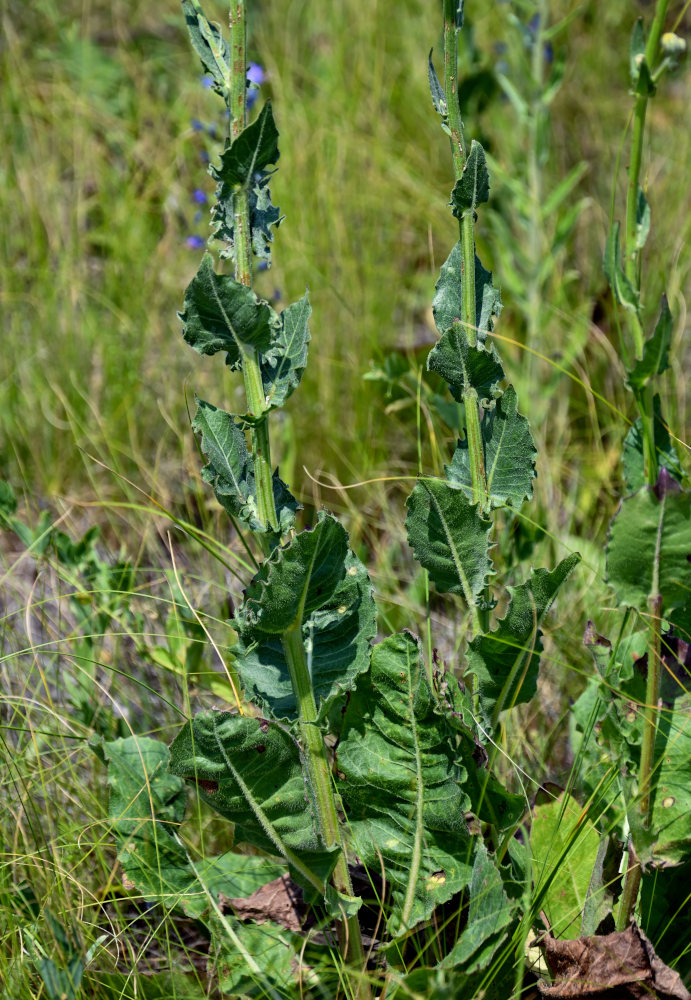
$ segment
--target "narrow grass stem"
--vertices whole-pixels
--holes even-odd
[[[339,856],[332,877],[332,884],[339,893],[352,897],[353,892],[333,789],[331,772],[325,744],[317,722],[317,710],[300,625],[287,630],[281,638],[298,707],[299,729],[303,752],[313,794],[319,830],[326,845],[339,847]],[[358,918],[353,916],[338,922],[339,941],[346,964],[363,977],[353,984],[353,996],[361,1000],[367,1000],[371,995],[369,985],[364,977],[365,958]]]

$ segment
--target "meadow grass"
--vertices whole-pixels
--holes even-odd
[[[190,976],[170,992],[194,991],[194,936],[164,913],[149,914],[121,881],[107,824],[104,773],[86,744],[95,721],[76,714],[81,678],[102,732],[173,735],[190,701],[216,703],[208,683],[162,667],[150,651],[171,645],[164,632],[172,598],[171,555],[192,607],[206,607],[219,645],[229,642],[222,623],[248,575],[229,550],[221,563],[195,542],[195,529],[224,540],[229,536],[199,475],[200,463],[187,416],[193,393],[229,403],[232,389],[220,366],[197,367],[180,338],[176,310],[201,254],[184,246],[194,224],[193,189],[211,190],[191,120],[212,121],[216,104],[190,72],[189,47],[176,3],[39,2],[28,7],[10,0],[2,11],[0,195],[0,290],[4,347],[0,369],[0,470],[15,485],[27,523],[45,508],[76,539],[92,524],[101,525],[103,559],[125,554],[134,564],[137,618],[119,608],[89,648],[69,600],[79,582],[52,558],[35,563],[6,533],[1,536],[4,778],[0,888],[0,974],[9,998],[37,996],[40,953],[67,955],[56,924],[77,936],[82,953],[104,934],[100,975],[88,980],[88,996],[136,996],[135,978],[156,966]],[[313,344],[299,402],[289,404],[274,435],[276,460],[309,509],[326,505],[344,515],[356,549],[369,565],[379,598],[382,631],[433,620],[449,665],[464,642],[465,621],[441,604],[428,605],[422,574],[408,551],[402,523],[403,503],[421,451],[440,466],[456,433],[442,420],[434,378],[420,372],[434,333],[429,307],[437,271],[455,237],[443,195],[451,186],[448,159],[430,105],[422,39],[436,40],[437,20],[420,0],[398,4],[314,1],[258,5],[251,26],[250,55],[267,67],[285,165],[272,191],[288,222],[277,234],[273,266],[258,287],[288,303],[310,286]],[[508,782],[524,767],[535,781],[566,780],[572,763],[563,719],[590,666],[580,640],[588,616],[606,633],[609,612],[601,546],[619,494],[618,453],[632,402],[623,387],[617,331],[601,266],[613,169],[628,108],[626,40],[633,16],[629,2],[569,4],[575,16],[560,45],[566,54],[565,83],[550,107],[551,153],[540,167],[541,190],[548,192],[580,161],[587,167],[569,203],[587,199],[572,236],[555,260],[538,317],[517,294],[511,254],[495,255],[492,232],[511,233],[515,259],[525,252],[510,178],[521,177],[531,141],[494,76],[497,63],[521,93],[529,90],[521,39],[509,16],[518,5],[495,3],[469,14],[473,31],[462,36],[461,71],[467,86],[466,118],[497,164],[491,217],[477,230],[481,255],[505,293],[499,337],[542,455],[532,516],[546,531],[506,518],[497,546],[500,573],[503,538],[522,537],[524,561],[545,564],[579,547],[585,565],[552,619],[540,703],[525,708],[503,744]],[[687,427],[689,350],[684,338],[691,273],[689,191],[681,183],[690,161],[688,74],[668,83],[665,100],[653,104],[645,170],[651,180],[654,229],[646,251],[650,315],[656,310],[664,275],[677,324],[665,409]],[[204,812],[196,835],[222,844],[220,825]],[[30,883],[41,914],[31,923],[32,901],[16,888]],[[189,525],[184,532],[171,525],[156,503]],[[393,378],[362,381],[372,368]],[[89,598],[96,614],[106,596]],[[16,929],[32,924],[34,941]]]

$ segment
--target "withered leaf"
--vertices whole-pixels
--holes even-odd
[[[543,996],[557,998],[586,998],[596,1000],[691,1000],[691,996],[684,986],[679,975],[667,966],[658,958],[650,941],[634,923],[624,931],[572,940],[556,940],[550,932],[540,941],[554,981],[550,984],[541,981],[538,988]]]
[[[222,895],[220,902],[226,907],[231,906],[237,917],[242,920],[252,920],[257,924],[270,921],[294,932],[302,931],[306,910],[301,891],[286,872],[280,877],[266,884],[246,898],[230,898]]]

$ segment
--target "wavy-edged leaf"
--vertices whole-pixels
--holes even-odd
[[[530,701],[536,692],[540,653],[542,649],[540,626],[559,589],[581,558],[575,553],[561,561],[552,572],[542,569],[532,572],[528,581],[516,587],[510,587],[511,599],[506,615],[492,632],[477,636],[469,643],[467,652],[468,672],[476,677],[481,709],[489,724],[494,728],[501,712],[517,704]]]
[[[537,451],[534,444],[527,419],[518,413],[516,392],[510,385],[495,404],[484,411],[481,423],[481,429],[487,485],[487,498],[492,507],[502,506],[507,503],[519,508],[524,500],[532,497]],[[468,444],[465,439],[459,441],[451,463],[445,470],[450,484],[468,491],[472,490]]]
[[[454,216],[460,219],[464,214],[475,211],[476,207],[489,200],[489,176],[484,149],[480,143],[473,139],[463,169],[462,175],[456,182],[451,194],[451,202]]]
[[[607,239],[603,261],[603,271],[618,302],[627,309],[637,312],[639,307],[639,294],[632,285],[625,273],[621,260],[621,252],[619,236],[620,223],[615,221],[612,226]]]
[[[246,127],[222,153],[219,167],[211,165],[210,172],[214,179],[232,188],[246,186],[257,173],[265,171],[268,165],[277,163],[280,155],[278,147],[279,134],[275,124],[271,103],[267,102],[255,121]]]
[[[290,629],[300,630],[305,648],[319,720],[323,720],[336,700],[353,687],[359,674],[368,669],[372,642],[376,632],[376,613],[370,580],[365,567],[349,549],[346,531],[332,516],[322,513],[314,529],[299,533],[264,564],[247,590],[245,602],[233,624],[239,635],[235,665],[252,696],[261,702],[274,718],[293,720],[297,719],[297,706],[281,635]]]
[[[635,389],[641,389],[651,377],[661,374],[669,368],[669,354],[673,329],[673,322],[671,313],[668,306],[666,298],[663,294],[662,298],[660,315],[652,337],[645,342],[642,357],[628,374],[628,384]]]
[[[621,604],[645,610],[654,589],[662,597],[663,615],[688,601],[691,584],[691,494],[683,492],[667,471],[662,467],[656,488],[643,487],[636,493],[624,499],[611,525],[606,554],[607,577]]]
[[[227,101],[229,96],[230,84],[230,69],[231,59],[229,46],[217,25],[210,23],[196,0],[182,0],[182,5],[192,45],[199,57],[206,72],[211,76],[213,90]]]
[[[639,417],[630,428],[623,443],[622,460],[627,491],[631,494],[646,484],[644,441],[641,418]],[[654,441],[659,465],[665,467],[676,480],[681,482],[683,475],[678,451],[673,443],[662,415],[659,395],[655,394],[653,402],[653,425]]]
[[[480,399],[490,399],[498,394],[498,383],[505,377],[503,369],[493,344],[484,347],[478,340],[477,345],[471,346],[466,332],[460,321],[454,321],[453,325],[444,334],[429,354],[427,364],[428,369],[438,372],[447,383],[452,395],[457,401],[462,402],[469,387],[475,389]]]
[[[311,338],[308,327],[308,321],[311,314],[311,307],[306,293],[301,299],[287,307],[280,315],[281,327],[275,342],[275,348],[262,358],[261,371],[264,391],[268,410],[281,407],[300,383],[307,361],[307,346]]]
[[[231,276],[215,274],[211,255],[206,253],[197,273],[186,289],[183,311],[179,315],[183,325],[183,336],[186,342],[202,355],[212,355],[220,351],[227,351],[226,362],[232,369],[241,368],[244,353],[250,347],[264,354],[272,347],[280,330],[280,319],[268,303],[259,299],[252,289],[236,281]]]
[[[436,906],[470,883],[472,844],[463,818],[469,802],[463,787],[466,773],[457,761],[454,746],[426,680],[419,642],[410,632],[392,636],[373,648],[371,670],[359,680],[347,707],[337,758],[338,788],[347,812],[348,827],[356,853],[373,872],[379,873],[383,864],[386,883],[391,887],[393,904],[389,920],[390,932],[399,933],[428,917]]]
[[[228,713],[211,711],[197,715],[179,733],[170,748],[170,771],[175,775],[196,782],[199,794],[212,808],[235,824],[235,838],[286,860],[299,883],[323,889],[335,863],[337,850],[325,847],[318,833],[309,790],[298,744],[288,731],[272,722]]]
[[[472,504],[462,491],[452,487],[442,480],[418,480],[406,503],[408,510],[406,525],[408,540],[416,559],[428,570],[436,588],[441,593],[449,592],[462,595],[470,608],[474,607],[493,567],[488,554],[489,545],[488,534],[492,522],[482,516],[479,504]]]
[[[238,519],[255,532],[265,532],[269,528],[259,519],[253,461],[246,444],[245,436],[232,415],[198,398],[197,409],[192,426],[194,431],[201,435],[201,448],[209,460],[202,470],[203,480],[212,486],[217,499],[231,517]],[[282,534],[287,532],[294,523],[296,511],[301,507],[275,472],[272,479],[275,506]]]
[[[460,240],[454,247],[440,270],[440,276],[435,286],[436,293],[433,302],[434,319],[440,334],[444,334],[463,315],[462,302],[462,250]],[[475,261],[475,298],[478,341],[484,342],[488,331],[493,330],[493,318],[499,315],[502,309],[500,292],[492,284],[492,274],[483,267],[477,255]]]

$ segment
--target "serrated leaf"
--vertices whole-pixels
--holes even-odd
[[[232,369],[241,368],[245,351],[250,347],[264,354],[274,343],[280,328],[280,321],[274,310],[248,287],[236,281],[231,276],[215,274],[211,254],[205,254],[197,273],[186,289],[183,312],[179,314],[183,325],[183,336],[186,342],[202,355],[212,355],[220,351],[227,351],[226,362]]]
[[[608,236],[603,259],[603,269],[606,277],[618,302],[627,309],[637,311],[639,306],[639,298],[638,293],[631,284],[624,271],[621,260],[621,251],[619,237],[620,226],[619,222],[614,222]]]
[[[264,392],[268,409],[274,409],[282,406],[299,384],[307,362],[307,346],[310,340],[308,321],[311,314],[311,307],[306,293],[303,298],[287,307],[280,315],[281,326],[271,351],[262,358],[261,369]]]
[[[661,374],[669,368],[669,354],[673,329],[673,322],[671,313],[668,306],[666,298],[663,294],[662,298],[660,315],[652,337],[645,342],[642,357],[628,374],[628,384],[635,389],[641,389],[651,377]]]
[[[446,381],[453,396],[457,401],[462,402],[469,387],[475,389],[480,400],[491,398],[498,393],[498,383],[505,377],[503,369],[493,344],[484,347],[478,338],[477,345],[471,346],[466,332],[461,323],[457,320],[444,334],[429,354],[427,364],[428,370],[436,371]]]
[[[580,937],[582,914],[589,890],[592,873],[598,857],[600,836],[591,820],[584,816],[581,806],[566,792],[557,798],[535,807],[531,831],[531,851],[537,892],[544,891],[540,905],[545,911],[554,934],[560,938],[573,939]]]
[[[481,423],[481,430],[487,486],[487,498],[492,507],[502,506],[507,503],[519,508],[524,500],[532,497],[537,450],[534,445],[527,419],[518,413],[516,392],[510,385],[495,404],[484,411]],[[445,470],[450,484],[470,491],[472,487],[467,439],[459,441],[451,463]]]
[[[437,75],[432,59],[433,49],[430,49],[428,60],[428,75],[430,90],[434,107],[438,114],[445,120],[447,117],[448,111],[445,93]]]
[[[353,687],[359,674],[368,668],[371,649],[370,644],[376,633],[376,614],[371,584],[365,567],[349,549],[346,531],[331,515],[321,514],[315,529],[301,532],[266,562],[247,590],[245,602],[233,624],[239,635],[235,666],[248,690],[277,718],[291,720],[297,719],[297,706],[282,636],[289,629],[299,630],[306,651],[319,720],[323,721],[336,700]]]
[[[464,214],[475,211],[476,207],[489,200],[489,177],[484,149],[478,141],[472,140],[470,150],[466,159],[461,177],[457,180],[451,194],[451,202],[454,216],[460,219]]]
[[[663,615],[686,603],[691,585],[691,494],[680,492],[680,488],[663,467],[656,489],[645,487],[623,501],[611,525],[606,554],[607,578],[622,605],[647,610],[648,600],[654,589],[662,598]]]
[[[406,503],[408,510],[406,525],[408,540],[415,557],[429,573],[436,588],[440,593],[450,592],[462,596],[470,608],[474,608],[492,570],[492,564],[488,554],[489,544],[488,538],[491,522],[482,516],[479,504],[472,504],[464,494],[442,480],[418,480]]]
[[[462,300],[462,253],[460,240],[454,247],[440,270],[440,276],[435,286],[436,293],[433,302],[434,319],[440,334],[444,334],[463,315]],[[478,342],[485,342],[487,332],[493,330],[493,318],[499,315],[502,307],[500,293],[492,284],[492,274],[484,268],[476,255],[475,260],[475,299]]]
[[[469,892],[470,900],[467,923],[458,941],[444,957],[440,963],[442,967],[460,967],[466,975],[486,968],[503,939],[503,932],[512,921],[513,908],[504,891],[502,878],[494,862],[481,842],[477,844]]]
[[[230,50],[217,25],[210,23],[196,0],[182,0],[182,6],[192,44],[199,57],[206,72],[210,75],[214,91],[227,101],[230,87],[230,65],[231,61]]]
[[[221,155],[219,167],[211,166],[209,171],[215,180],[232,188],[247,186],[258,173],[265,171],[269,165],[277,163],[280,155],[278,148],[279,134],[275,124],[271,103],[267,101],[256,120],[245,128]]]
[[[645,246],[649,233],[651,221],[651,216],[650,207],[643,191],[639,186],[637,194],[636,215],[636,236],[635,243],[636,249],[640,250]]]
[[[644,442],[641,417],[639,417],[630,428],[623,443],[622,459],[627,492],[631,493],[646,485]],[[677,481],[682,482],[682,473],[680,459],[676,448],[672,442],[661,412],[660,396],[656,394],[653,401],[654,418],[653,422],[655,447],[659,466],[665,467]]]
[[[201,447],[209,462],[202,470],[203,480],[212,486],[217,499],[230,516],[239,520],[255,532],[264,532],[269,529],[258,517],[258,507],[253,462],[243,433],[232,415],[198,398],[197,409],[192,425],[194,431],[201,435]],[[275,472],[272,479],[275,506],[282,534],[290,529],[295,520],[295,515],[300,506]]]
[[[454,746],[435,708],[435,700],[426,681],[419,642],[410,632],[389,637],[373,649],[371,670],[360,679],[347,708],[337,758],[338,788],[346,809],[348,827],[355,852],[373,872],[380,872],[383,864],[386,884],[391,887],[393,903],[388,928],[394,935],[429,917],[433,909],[469,883],[472,872],[470,862],[472,847],[463,816],[469,802],[462,786],[466,774],[455,758]]]
[[[286,860],[301,884],[321,883],[322,890],[330,874],[338,852],[325,847],[319,836],[297,741],[284,728],[266,720],[213,711],[197,715],[179,733],[170,748],[170,772],[196,783],[199,796],[219,813],[235,824],[235,838]]]
[[[467,671],[476,677],[481,709],[491,727],[496,726],[500,713],[516,704],[530,701],[536,692],[540,653],[542,649],[540,626],[558,591],[581,558],[575,553],[566,558],[551,572],[544,569],[533,571],[528,581],[516,587],[509,587],[511,599],[506,615],[492,632],[477,636],[469,643],[467,653]]]

